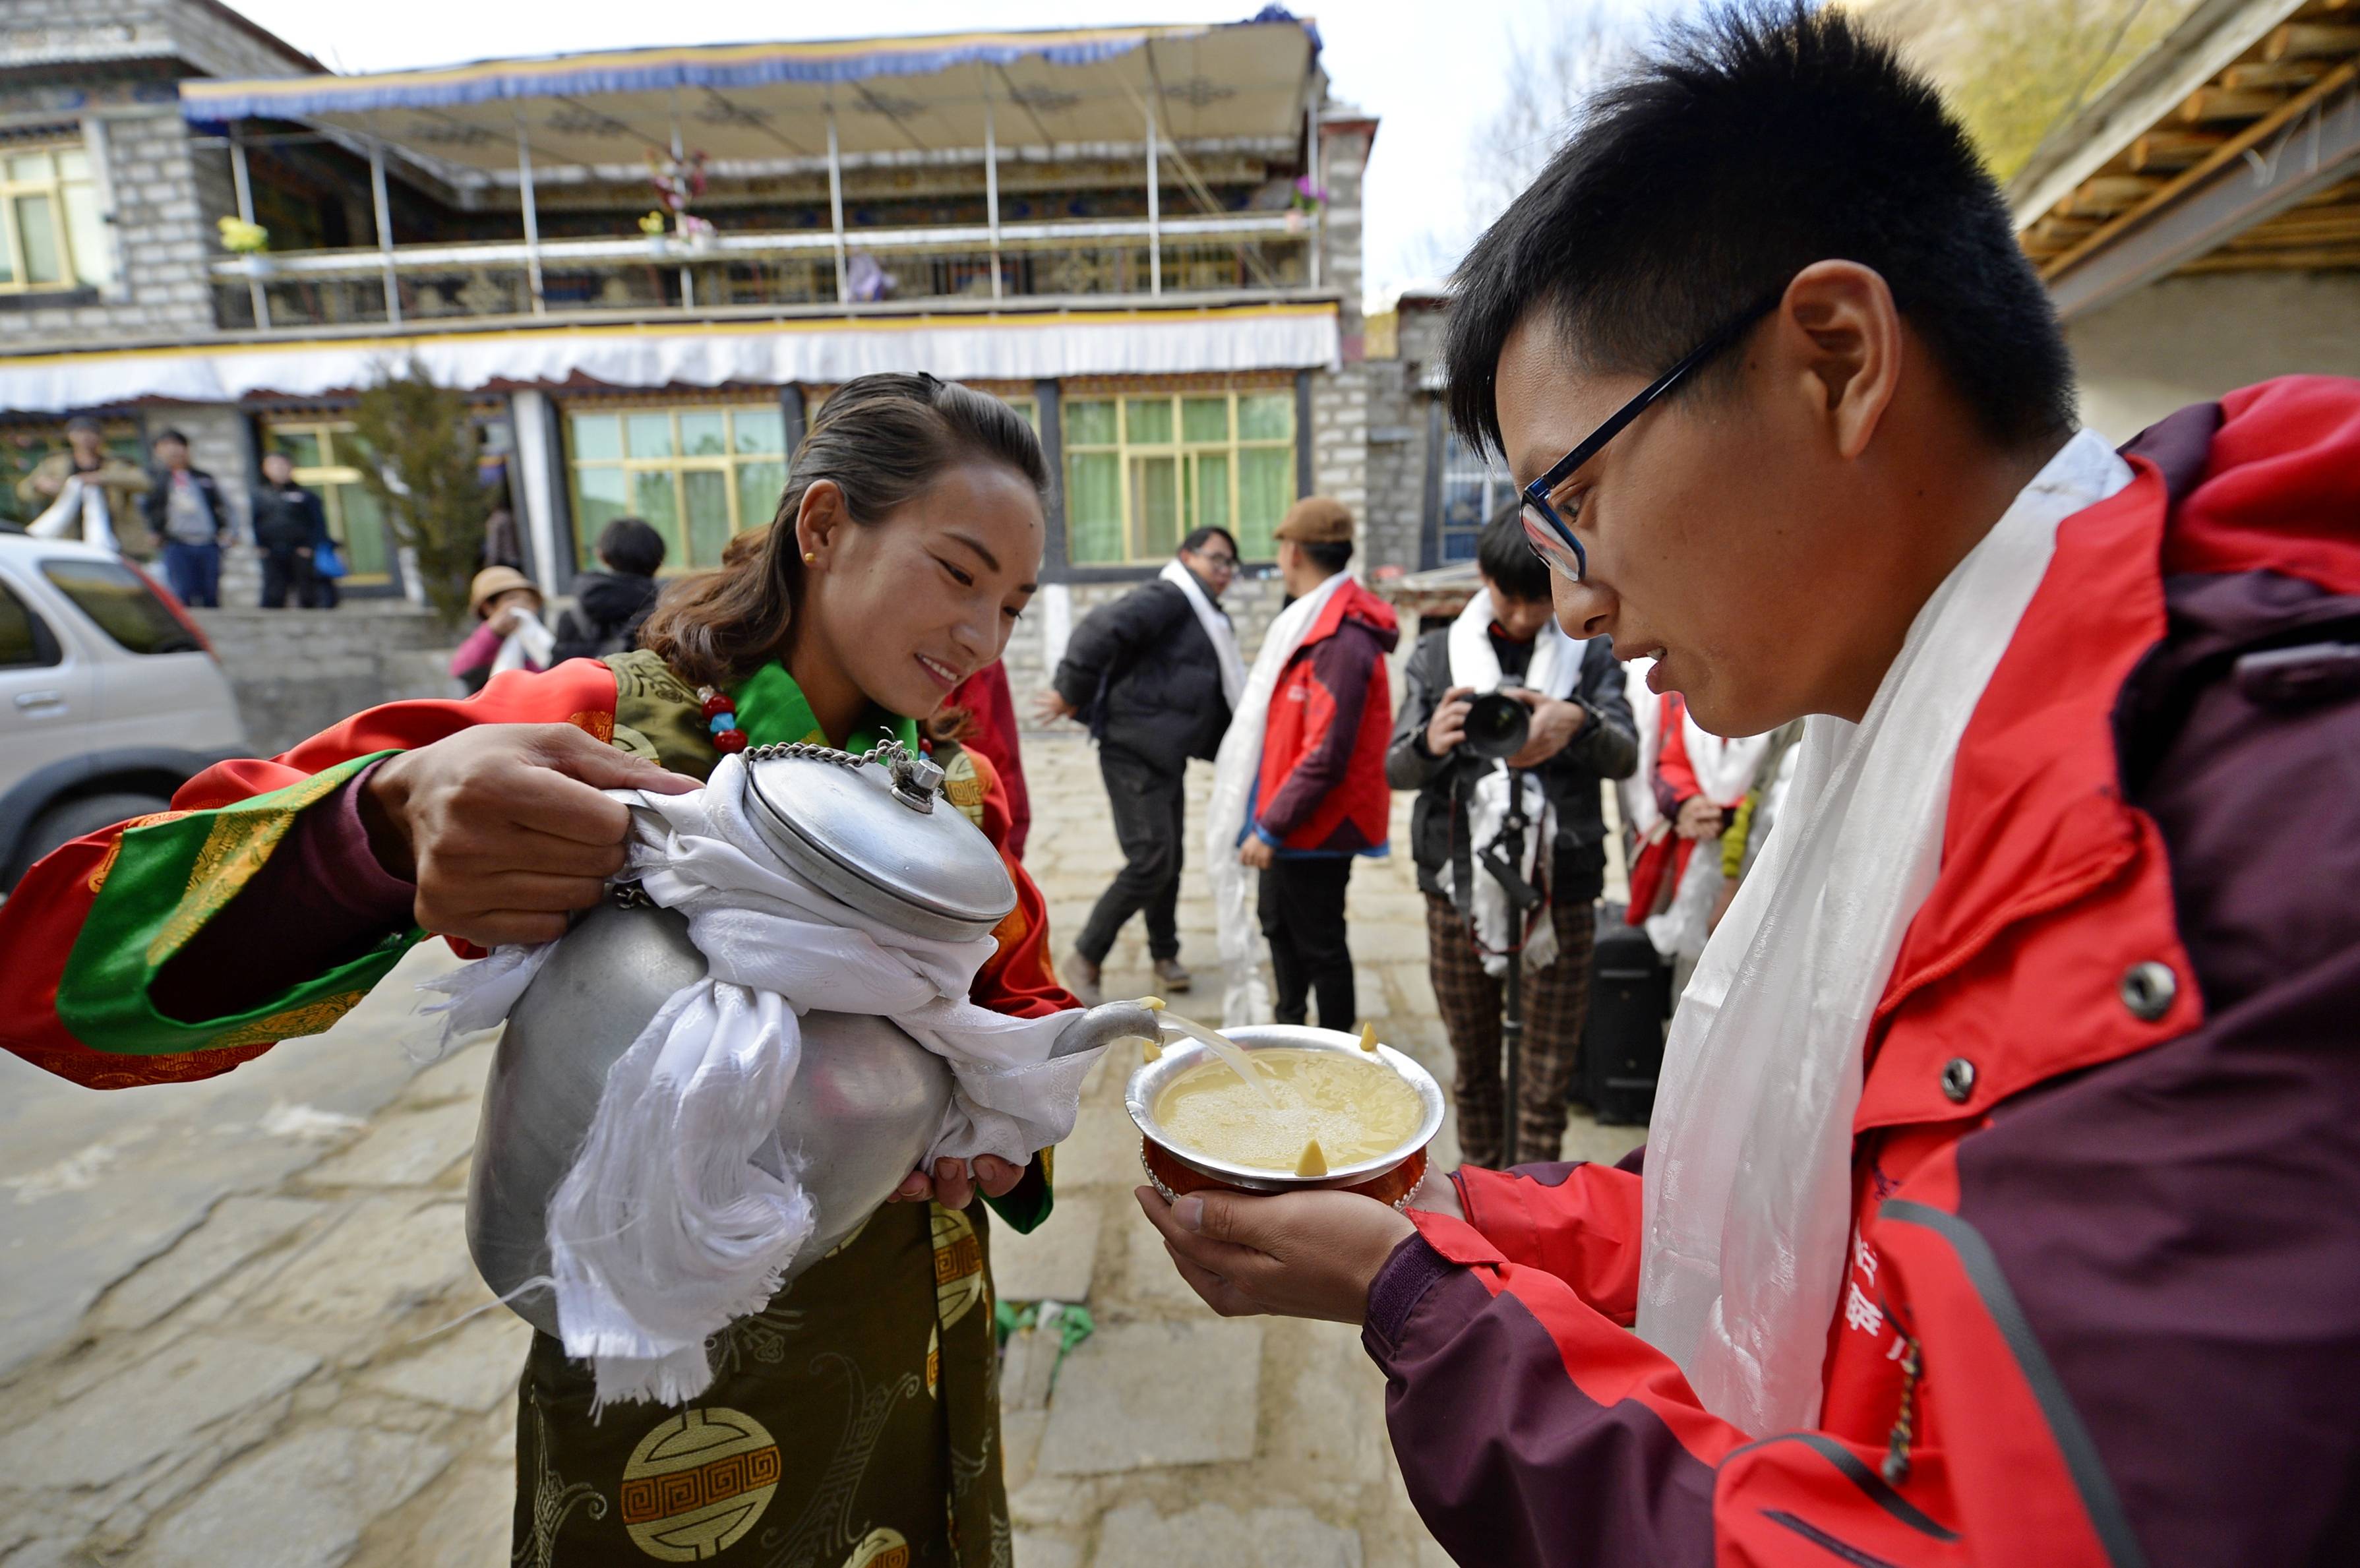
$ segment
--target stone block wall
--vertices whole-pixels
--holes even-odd
[[[82,66],[71,87],[42,82],[0,92],[0,129],[77,128],[105,172],[115,255],[115,281],[102,290],[60,294],[51,305],[32,295],[10,308],[4,321],[12,345],[86,344],[95,336],[120,341],[170,341],[215,330],[206,263],[218,250],[213,220],[235,210],[225,152],[195,147],[168,83],[144,79],[105,82],[103,66]],[[284,76],[319,68],[224,7],[176,0],[131,0],[98,8],[86,0],[7,0],[3,26],[25,50],[135,47],[145,54],[176,57],[207,75],[229,77]]]
[[[235,608],[193,611],[230,680],[255,755],[272,755],[368,707],[400,699],[458,696],[461,689],[447,673],[447,660],[457,636],[429,613],[388,601],[363,601],[328,611]]]
[[[1416,572],[1432,563],[1426,560],[1426,500],[1429,466],[1438,459],[1434,412],[1438,395],[1421,385],[1438,352],[1446,316],[1439,295],[1404,295],[1397,308],[1397,349],[1393,357],[1368,360],[1364,366],[1369,394],[1367,436],[1368,530],[1372,561],[1400,563],[1406,571]]]
[[[1311,377],[1311,429],[1302,437],[1310,442],[1313,493],[1338,500],[1350,510],[1361,527],[1355,566],[1365,572],[1385,561],[1373,548],[1370,532],[1368,478],[1369,372],[1366,364],[1348,362],[1338,372],[1315,372]]]

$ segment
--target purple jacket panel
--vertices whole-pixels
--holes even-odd
[[[1387,1426],[1411,1497],[1424,1522],[1456,1562],[1504,1568],[1672,1568],[1712,1563],[1714,1470],[1690,1455],[1655,1413],[1633,1400],[1601,1407],[1565,1376],[1556,1343],[1526,1306],[1508,1293],[1494,1296],[1468,1269],[1452,1265],[1415,1236],[1398,1248],[1372,1288],[1363,1345],[1388,1376]]]
[[[2206,1023],[2178,1040],[2016,1097],[1958,1147],[1959,1215],[1982,1234],[2087,1432],[2133,1530],[2155,1568],[2360,1562],[2360,684],[2338,697],[2289,705],[2257,699],[2233,664],[2242,648],[2360,639],[2360,604],[2280,576],[2256,574],[2170,581],[2168,640],[2132,680],[2119,713],[2130,798],[2155,818],[2169,846],[2180,935],[2206,999]]]

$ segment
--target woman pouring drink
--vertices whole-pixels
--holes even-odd
[[[774,522],[733,542],[721,568],[669,587],[631,652],[497,675],[475,699],[392,703],[360,714],[275,759],[224,762],[183,787],[171,811],[78,839],[35,866],[0,912],[0,1007],[9,1049],[53,1073],[100,1088],[208,1077],[343,1016],[431,931],[466,953],[556,940],[625,865],[628,811],[605,789],[681,793],[743,747],[803,741],[862,754],[890,738],[917,751],[921,726],[960,682],[998,658],[1036,584],[1049,473],[1032,430],[1002,402],[929,376],[882,374],[853,380],[832,396],[800,448]],[[1007,1222],[1029,1230],[1050,1210],[1048,1163],[979,1157],[912,1173],[890,1203],[770,1302],[708,1341],[715,1380],[687,1408],[595,1403],[592,1374],[549,1334],[535,1335],[519,1390],[516,1560],[539,1564],[639,1563],[653,1547],[721,1562],[832,1565],[864,1552],[933,1563],[1004,1563],[1011,1536],[999,1454],[985,1197]],[[1048,968],[1043,900],[1006,851],[1007,797],[986,760],[939,740],[949,800],[1000,846],[1018,897],[968,994],[978,1007],[1037,1018],[1078,1006]]]

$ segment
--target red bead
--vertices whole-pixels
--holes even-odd
[[[716,750],[725,755],[733,754],[742,751],[747,745],[747,736],[742,730],[732,729],[725,731],[715,736],[713,742]]]
[[[701,705],[704,716],[709,719],[732,711],[735,704],[727,694],[716,691],[704,698]]]

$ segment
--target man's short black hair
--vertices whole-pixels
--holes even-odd
[[[603,528],[596,544],[596,553],[613,571],[628,575],[653,576],[662,564],[666,554],[666,543],[659,532],[640,517],[627,516],[614,518]]]
[[[1818,260],[1848,259],[1874,268],[1986,435],[2009,447],[2069,430],[2076,419],[2071,366],[2049,299],[2019,245],[2000,191],[1933,87],[1840,9],[1781,0],[1713,11],[1666,30],[1653,52],[1590,104],[1563,150],[1475,245],[1458,271],[1445,350],[1452,422],[1470,443],[1501,450],[1495,368],[1508,337],[1530,310],[1548,310],[1568,353],[1592,372],[1658,376],[1732,318]]]
[[[1193,529],[1184,538],[1179,548],[1181,551],[1193,553],[1201,552],[1207,543],[1216,537],[1227,543],[1233,558],[1240,554],[1237,539],[1225,527],[1208,526]]]
[[[186,448],[190,443],[187,436],[176,428],[167,427],[156,434],[151,441],[151,445],[168,442],[176,442]]]
[[[1332,542],[1311,542],[1295,541],[1296,546],[1310,561],[1327,574],[1331,575],[1345,569],[1352,557],[1354,547],[1350,539]]]
[[[1479,534],[1476,560],[1479,572],[1507,594],[1524,602],[1550,600],[1549,570],[1533,548],[1521,521],[1521,501],[1512,501],[1500,508]]]

